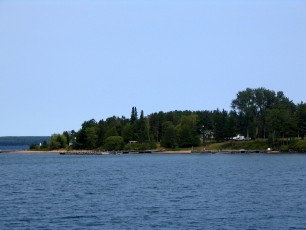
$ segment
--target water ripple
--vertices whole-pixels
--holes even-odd
[[[51,154],[35,154],[31,155],[19,154],[2,154],[0,158],[0,166],[2,177],[0,181],[0,201],[1,205],[0,214],[0,229],[163,229],[305,229],[306,199],[304,193],[306,186],[305,180],[306,172],[306,155],[278,155],[274,156],[257,154],[251,155],[136,155],[114,156],[63,156]]]

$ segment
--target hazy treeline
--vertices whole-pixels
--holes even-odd
[[[83,122],[80,131],[66,131],[62,134],[57,134],[52,136],[51,141],[47,146],[52,149],[61,148],[69,146],[74,149],[99,149],[108,150],[131,149],[148,149],[156,147],[156,143],[160,143],[162,147],[170,148],[199,146],[209,140],[219,141],[223,141],[239,134],[255,139],[265,139],[273,145],[277,145],[279,140],[289,139],[295,137],[299,137],[304,138],[306,130],[306,105],[302,102],[298,104],[293,103],[283,92],[276,92],[263,88],[252,89],[248,88],[237,93],[236,98],[232,100],[230,111],[220,110],[206,111],[184,111],[158,112],[147,115],[141,110],[139,114],[137,107],[133,107],[129,118],[112,116],[104,120],[97,121],[93,119]]]
[[[49,136],[7,136],[3,137],[0,137],[0,145],[3,146],[8,146],[25,145],[29,145],[34,144],[41,143],[45,141],[47,142],[50,141],[51,137]]]

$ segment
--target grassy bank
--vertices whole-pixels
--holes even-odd
[[[208,146],[207,149],[214,150],[222,149],[223,150],[238,150],[242,149],[249,150],[265,150],[269,147],[266,141],[236,141],[234,142],[229,142],[215,143],[211,145]]]
[[[273,150],[288,152],[292,150],[295,151],[306,152],[306,140],[299,140],[295,139],[297,140],[292,140],[288,142],[284,140],[279,141],[276,147],[269,145],[267,140],[240,141],[214,142],[208,142],[203,146],[184,148],[175,148],[171,149],[163,148],[160,143],[156,143],[155,148],[144,148],[140,150],[149,150],[157,152],[178,153],[183,152],[185,153],[193,151],[214,150],[253,150],[266,151],[269,147]],[[64,149],[60,150],[56,150],[52,152],[70,151],[72,152],[75,151],[89,151],[87,150],[81,150]],[[51,152],[46,149],[39,149],[38,152],[42,151]],[[96,149],[91,151],[104,151],[104,149]],[[140,149],[130,149],[136,151]]]
[[[285,151],[294,150],[298,151],[299,150],[306,150],[306,140],[292,140],[287,143],[285,143],[279,142],[277,146],[274,147],[268,144],[269,143],[265,140],[256,140],[252,141],[240,141],[224,142],[212,143],[208,143],[204,146],[196,147],[193,148],[193,150],[224,150],[239,150],[243,149],[248,150],[266,150],[269,148],[276,150]],[[186,149],[175,149],[178,150],[188,150]]]

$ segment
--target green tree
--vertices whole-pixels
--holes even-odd
[[[96,128],[97,126],[96,120],[92,119],[84,122],[83,121],[82,128],[76,133],[75,137],[76,139],[75,148],[80,149],[92,149],[93,147],[89,141],[89,139],[87,136],[91,131],[90,132],[90,128]]]
[[[200,144],[199,133],[198,135],[197,129],[197,125],[196,127],[197,121],[197,115],[187,115],[189,116],[183,115],[181,121],[181,123],[176,127],[178,135],[178,146],[181,147],[192,147],[199,146]]]
[[[303,139],[305,138],[306,132],[306,104],[302,102],[301,103],[297,105],[297,119],[298,135]]]
[[[108,126],[106,129],[105,136],[104,134],[104,139],[105,139],[111,136],[117,136],[119,135],[117,129],[115,125],[110,125],[112,126]]]
[[[163,137],[161,141],[161,145],[164,147],[169,148],[173,148],[177,147],[177,136],[176,129],[172,122],[171,121],[167,121],[165,122],[164,122],[162,126],[163,126]]]
[[[206,139],[211,139],[214,127],[213,125],[214,121],[214,116],[212,112],[210,111],[204,110],[206,111],[196,111],[195,113],[197,116],[197,128],[196,128],[202,140],[202,143],[205,144]]]
[[[152,141],[153,140],[157,142],[161,142],[160,141],[162,137],[162,130],[163,130],[162,126],[165,120],[165,117],[163,112],[158,112],[160,113],[154,113],[148,116],[149,124],[149,131],[152,137]]]
[[[94,127],[89,127],[85,128],[85,148],[88,149],[94,149],[98,147],[98,141],[97,126],[92,126]]]
[[[48,145],[47,141],[43,141],[42,146],[41,144],[40,149],[48,150],[46,149],[48,149]]]
[[[104,137],[105,139],[110,136],[120,136],[122,135],[122,131],[123,123],[122,118],[117,117],[113,116],[114,117],[107,118],[106,121],[106,128]]]
[[[284,141],[285,138],[287,138],[287,145],[289,140],[288,138],[295,136],[296,124],[293,113],[288,108],[284,107],[276,107],[267,111],[267,126],[269,129],[270,135],[273,139],[273,144],[275,145],[277,138],[281,137]]]
[[[227,124],[226,128],[227,132],[227,136],[225,137],[229,138],[233,137],[240,133],[239,122],[237,113],[234,111],[230,111],[227,117]]]
[[[255,138],[260,137],[265,137],[265,119],[267,110],[273,108],[277,102],[277,97],[274,91],[268,90],[264,88],[259,88],[253,89],[247,88],[246,90],[238,92],[236,99],[232,100],[231,106],[237,113],[243,115],[241,116],[245,122],[245,128],[247,136],[250,134]],[[282,93],[281,91],[276,94],[281,95]]]
[[[140,143],[144,143],[149,142],[149,131],[147,121],[144,116],[144,113],[142,109],[141,112],[139,120],[137,122],[137,126],[136,126],[137,131],[136,131],[138,135],[138,142]]]
[[[106,131],[106,124],[103,119],[99,121],[97,125],[97,146],[100,147],[104,145],[104,139]]]
[[[275,107],[281,111],[282,120],[282,124],[281,131],[283,139],[287,137],[287,145],[290,138],[297,135],[297,123],[295,114],[296,112],[296,105],[286,97],[282,91],[281,91],[277,93],[277,103]]]
[[[69,145],[70,139],[70,132],[66,131],[64,131],[63,134],[66,138],[67,142],[66,144]]]
[[[136,107],[132,107],[132,109],[130,121],[132,124],[136,122],[138,118],[137,109]]]
[[[31,144],[29,147],[30,150],[39,150],[40,148],[40,146],[36,144]]]
[[[137,138],[136,133],[134,131],[134,125],[130,123],[127,123],[123,128],[122,132],[122,136],[126,144],[127,143],[130,141],[135,141]]]
[[[124,141],[122,137],[120,136],[111,136],[105,139],[105,141],[104,148],[109,151],[114,151],[123,150],[124,146]]]
[[[218,141],[222,141],[229,136],[227,128],[227,113],[224,109],[222,112],[217,109],[214,113],[214,135],[216,140]]]
[[[51,140],[49,146],[50,150],[53,150],[65,148],[67,147],[67,139],[65,135],[61,134],[54,134],[51,136]]]
[[[283,120],[281,110],[276,108],[274,109],[272,109],[268,110],[266,119],[267,121],[267,125],[269,129],[270,134],[269,137],[269,142],[273,143],[273,147],[275,147],[276,141],[276,139],[280,134]]]

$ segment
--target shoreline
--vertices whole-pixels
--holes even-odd
[[[61,149],[63,150],[4,150],[0,150],[0,154],[3,153],[23,153],[28,154],[49,153],[65,155],[108,155],[131,154],[186,154],[250,154],[255,153],[276,154],[305,154],[306,152],[305,150],[291,150],[287,151],[273,150],[246,150],[242,149],[236,150],[154,150],[132,151],[105,151],[83,150],[67,150]]]

